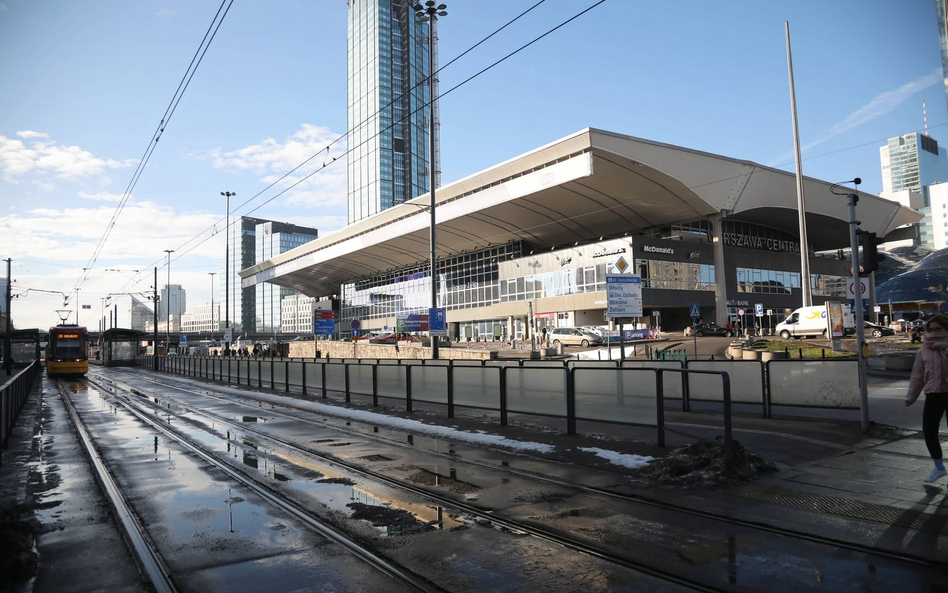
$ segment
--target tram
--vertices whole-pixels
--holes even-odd
[[[85,375],[88,370],[87,342],[88,338],[87,328],[76,325],[61,325],[50,328],[46,356],[47,375],[51,377],[58,376],[76,376]]]

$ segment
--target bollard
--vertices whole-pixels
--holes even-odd
[[[799,348],[798,351],[799,355],[799,359],[803,360],[802,348]]]
[[[825,358],[825,348],[824,348],[822,349],[821,350],[821,358]]]

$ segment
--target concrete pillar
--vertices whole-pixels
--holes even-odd
[[[712,226],[712,239],[714,259],[715,283],[715,321],[719,326],[726,327],[728,322],[727,313],[727,304],[728,298],[726,284],[724,245],[723,234],[723,214],[716,214],[708,217],[708,219]]]
[[[511,340],[515,338],[515,331],[514,316],[507,316],[507,339]]]

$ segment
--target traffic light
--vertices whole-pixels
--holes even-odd
[[[860,262],[861,266],[861,274],[867,274],[876,271],[879,267],[879,263],[885,259],[885,255],[877,252],[877,245],[885,241],[877,237],[876,233],[859,230],[856,234],[861,252]]]

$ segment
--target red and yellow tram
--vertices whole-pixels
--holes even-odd
[[[46,352],[46,363],[48,376],[76,376],[85,375],[88,370],[88,359],[87,346],[88,336],[86,328],[76,325],[60,325],[49,329],[49,339]]]

